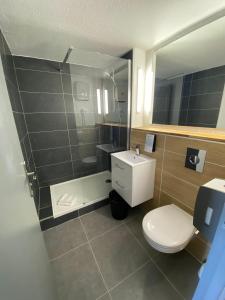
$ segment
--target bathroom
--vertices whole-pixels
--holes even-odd
[[[224,278],[225,256],[223,252],[224,236],[225,136],[225,58],[224,54],[225,4],[220,1],[159,2],[145,1],[59,1],[49,2],[1,0],[0,19],[0,83],[1,185],[1,271],[0,298],[5,300],[20,299],[50,300],[55,299],[103,300],[138,299],[225,299]]]

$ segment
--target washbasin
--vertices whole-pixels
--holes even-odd
[[[111,154],[112,178],[112,186],[123,199],[132,207],[136,206],[148,200],[153,198],[154,188],[155,169],[156,161],[155,159],[142,155],[138,155],[133,151],[129,150]]]
[[[142,155],[138,155],[133,151],[129,150],[127,151],[118,152],[110,155],[114,157],[115,157],[127,164],[131,165],[129,166],[134,166],[146,163],[150,161],[152,159]]]

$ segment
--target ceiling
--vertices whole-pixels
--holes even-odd
[[[159,78],[167,79],[179,77],[185,74],[195,73],[195,72],[220,66],[225,65],[225,16],[196,30],[173,42],[162,48],[157,52],[156,65],[156,76]]]
[[[118,56],[135,47],[149,49],[177,32],[219,10],[224,8],[224,1],[218,0],[188,0],[190,1],[173,0],[72,0],[0,0],[0,25],[5,36],[9,44],[13,54],[43,58],[55,60],[62,60],[68,47],[72,45],[77,48],[100,52]]]

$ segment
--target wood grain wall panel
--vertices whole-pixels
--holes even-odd
[[[174,175],[179,178],[181,178],[191,183],[199,186],[204,184],[214,178],[224,178],[225,180],[225,167],[213,164],[206,162],[204,166],[204,169],[202,173],[196,172],[192,170],[187,168],[184,166],[185,162],[185,156],[166,151],[165,150],[164,159],[164,169],[165,171]]]
[[[183,181],[167,172],[163,172],[162,179],[161,191],[165,192],[166,193],[176,199],[180,202],[184,203],[184,205],[192,209],[194,209],[196,198],[198,191],[199,187],[192,184],[188,182]]]
[[[173,203],[193,215],[193,213],[197,194],[199,186],[216,177],[225,179],[225,143],[221,143],[193,138],[166,135],[162,134],[157,134],[157,138],[156,151],[151,154],[144,152],[144,146],[146,133],[152,133],[145,130],[136,129],[132,129],[131,138],[131,147],[135,149],[136,144],[141,144],[141,153],[142,153],[156,159],[155,188],[154,195],[154,199],[146,202],[146,204],[150,210],[156,207]],[[184,168],[187,147],[206,150],[207,152],[203,173],[198,173],[190,169]],[[188,245],[187,250],[201,262],[206,257],[209,250],[209,246],[200,236],[196,236]]]
[[[186,151],[187,147],[195,148],[205,150],[207,151],[206,156],[206,161],[220,165],[225,166],[225,143],[221,143],[209,141],[197,140],[198,139],[185,138],[169,136],[166,136],[166,138],[165,149],[169,151],[175,152],[181,154],[186,155]]]

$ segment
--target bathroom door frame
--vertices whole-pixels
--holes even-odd
[[[193,298],[193,300],[225,300],[225,203],[223,209],[220,219],[215,236],[213,240],[206,264]]]

